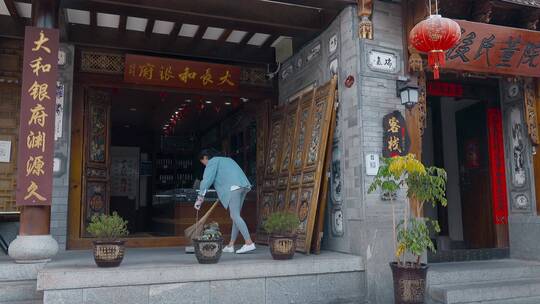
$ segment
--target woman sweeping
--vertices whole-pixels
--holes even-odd
[[[241,233],[246,243],[235,253],[240,254],[246,253],[256,249],[255,245],[252,241],[246,224],[240,214],[246,195],[250,191],[251,185],[245,174],[239,166],[233,159],[226,157],[221,157],[217,151],[213,149],[205,149],[200,152],[199,159],[205,167],[203,178],[200,184],[200,188],[199,195],[195,203],[194,208],[199,210],[204,200],[204,197],[208,189],[213,185],[223,206],[229,209],[231,219],[233,223],[230,242],[223,250],[223,252],[234,253],[234,245],[239,232]]]

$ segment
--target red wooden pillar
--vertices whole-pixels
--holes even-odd
[[[21,206],[19,236],[10,244],[9,253],[12,258],[17,262],[22,262],[26,263],[47,261],[58,252],[58,243],[50,236],[50,218],[51,210],[50,206]],[[32,26],[43,28],[57,28],[58,22],[59,0],[32,0]],[[54,154],[54,148],[46,153]],[[23,168],[18,168],[18,170],[23,170]],[[19,140],[23,140],[22,136]]]

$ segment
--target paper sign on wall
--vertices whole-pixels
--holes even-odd
[[[365,156],[366,166],[366,174],[369,176],[373,176],[377,174],[379,169],[380,163],[378,154],[368,154]]]
[[[0,141],[0,162],[10,163],[11,144],[11,141]]]

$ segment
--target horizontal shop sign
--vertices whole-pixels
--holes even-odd
[[[225,91],[229,92],[237,90],[240,82],[240,67],[219,64],[155,57],[127,54],[125,58],[124,81],[130,83],[182,88],[199,89],[218,91]]]
[[[529,76],[540,77],[540,32],[521,29],[467,21],[460,20],[456,20],[461,27],[462,33],[461,38],[457,45],[450,49],[446,53],[447,69],[498,74]]]
[[[464,92],[463,85],[455,83],[442,82],[436,81],[427,81],[427,94],[430,96],[437,96],[458,97],[462,97]]]

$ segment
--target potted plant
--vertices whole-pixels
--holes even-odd
[[[197,259],[200,264],[214,264],[218,262],[221,256],[223,247],[223,238],[219,228],[219,224],[216,222],[212,222],[205,225],[203,231],[201,235],[193,239],[194,250]]]
[[[98,267],[115,267],[119,266],[123,259],[125,250],[124,241],[119,239],[128,235],[127,225],[127,221],[123,220],[115,211],[112,215],[106,215],[104,214],[92,216],[91,221],[87,229],[87,231],[98,240],[93,241],[93,252],[95,261]]]
[[[300,224],[300,222],[297,215],[289,212],[277,212],[270,215],[265,221],[263,225],[264,230],[269,234],[269,241],[271,254],[274,260],[281,260],[292,259],[296,250],[296,230]]]
[[[424,205],[427,201],[435,207],[438,203],[445,207],[447,203],[445,196],[447,175],[444,169],[433,167],[426,167],[411,154],[408,155],[389,158],[384,158],[378,172],[369,188],[370,193],[378,189],[382,190],[384,196],[389,197],[392,204],[395,261],[390,263],[394,282],[394,295],[396,304],[405,304],[424,303],[424,299],[428,266],[420,261],[421,257],[428,249],[434,252],[435,248],[430,236],[430,229],[441,232],[437,221],[421,216]],[[411,216],[410,207],[408,203],[402,218],[397,224],[394,203],[396,197],[395,193],[401,189],[406,190],[407,199],[415,203],[415,214]]]

